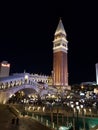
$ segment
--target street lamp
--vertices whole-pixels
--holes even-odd
[[[84,130],[86,130],[85,125],[85,121],[86,109],[84,107],[83,116],[83,122]]]
[[[25,75],[24,79],[25,77],[25,83],[28,83],[28,75]]]
[[[54,128],[53,117],[53,107],[51,105],[50,109],[51,119],[51,123]]]
[[[78,115],[79,109],[80,109],[79,106],[76,106],[76,110],[77,118],[77,130],[79,129]]]
[[[92,111],[93,110],[89,109],[90,115],[92,118]]]
[[[86,109],[84,107],[84,115],[86,115]]]
[[[82,104],[80,105],[81,109],[81,114],[83,117],[83,105]]]
[[[56,114],[57,118],[57,130],[58,130],[58,122],[59,124],[58,120],[58,115],[59,117],[58,113],[59,115],[59,110],[57,106],[57,116]]]
[[[75,130],[75,114],[74,116],[75,112],[75,109],[73,104],[71,104],[71,105],[73,112],[73,130]]]

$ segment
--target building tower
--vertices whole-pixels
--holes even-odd
[[[53,48],[53,85],[56,86],[61,87],[68,86],[68,69],[67,54],[68,47],[67,44],[68,42],[66,38],[66,34],[61,18],[60,20],[55,33],[54,35]]]
[[[10,68],[10,64],[6,61],[2,61],[0,64],[0,78],[6,77],[9,76]]]
[[[96,82],[98,86],[98,64],[97,62],[95,66],[96,68]]]

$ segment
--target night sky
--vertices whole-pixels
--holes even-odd
[[[48,0],[44,1],[31,3],[4,3],[0,11],[1,12],[0,21],[0,33],[1,31],[0,38],[0,61],[7,60],[11,65],[10,74],[15,73],[20,73],[25,71],[31,73],[36,73],[40,74],[51,75],[53,60],[53,49],[52,51],[53,44],[54,34],[58,24],[60,17],[61,17],[65,30],[67,34],[68,46],[68,64],[69,80],[69,84],[74,84],[89,81],[96,81],[95,65],[98,61],[98,46],[97,48],[98,40],[98,7],[97,3],[78,1],[80,2],[73,2],[59,1],[51,2]]]

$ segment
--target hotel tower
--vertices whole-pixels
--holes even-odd
[[[54,35],[53,48],[53,85],[57,87],[62,87],[66,86],[67,88],[68,84],[68,67],[67,54],[68,48],[67,44],[68,42],[66,38],[66,34],[61,18],[60,20]]]
[[[96,68],[96,83],[98,86],[98,64],[97,62],[95,66]]]

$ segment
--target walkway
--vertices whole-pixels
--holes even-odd
[[[44,126],[38,122],[30,118],[26,117],[21,117],[19,120],[19,125],[13,124],[11,123],[12,119],[14,116],[12,113],[11,114],[7,108],[7,106],[0,105],[0,129],[3,130],[52,130],[49,128]]]

